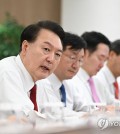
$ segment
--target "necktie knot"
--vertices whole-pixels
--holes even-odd
[[[30,91],[30,98],[34,105],[34,110],[38,111],[38,109],[36,99],[36,91],[37,87],[36,89],[36,83]]]
[[[115,87],[118,87],[118,84],[116,80],[114,83],[113,83]]]
[[[90,85],[93,84],[93,79],[90,77],[88,80],[88,81]]]
[[[96,90],[93,79],[91,77],[88,81],[88,83],[89,83],[92,95],[92,98],[94,102],[100,102],[99,98],[97,94]]]
[[[61,103],[62,101],[65,105],[66,107],[66,93],[64,85],[62,84],[60,88],[61,98]]]
[[[30,94],[35,94],[36,92],[36,84],[35,84],[30,91]]]

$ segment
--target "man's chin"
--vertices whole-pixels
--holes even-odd
[[[67,79],[71,79],[76,75],[71,75],[67,77],[65,78]]]
[[[97,73],[97,72],[90,75],[91,77],[97,74]]]
[[[47,74],[42,75],[38,78],[39,80],[47,78],[50,74],[51,73],[47,73]]]

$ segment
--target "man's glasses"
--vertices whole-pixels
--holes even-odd
[[[63,53],[63,55],[65,55],[69,60],[69,62],[74,63],[79,62],[80,66],[83,64],[83,58],[79,58],[79,59],[74,55],[68,55]]]

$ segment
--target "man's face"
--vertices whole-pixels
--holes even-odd
[[[108,63],[107,64],[110,69],[112,73],[115,77],[116,79],[119,75],[120,77],[120,55],[118,55],[113,51],[111,51],[109,57]]]
[[[96,74],[101,68],[101,66],[102,68],[105,61],[106,61],[109,55],[109,50],[108,46],[102,43],[100,43],[97,48],[93,53],[89,53],[89,52],[90,51],[86,50],[84,61],[83,67],[87,72],[90,76],[92,76]]]
[[[31,43],[27,42],[29,41],[24,41],[22,44],[22,51],[20,55],[22,59],[22,61],[28,71],[32,77],[34,81],[38,81],[37,80],[46,78],[48,76],[54,71],[58,64],[60,60],[60,58],[62,54],[62,44],[60,38],[54,33],[48,30],[44,29],[42,29],[38,35],[38,36],[35,42]]]
[[[57,75],[57,76],[61,81],[67,79],[71,79],[78,71],[82,62],[83,62],[84,50],[85,49],[78,50],[74,51],[76,50],[71,50],[69,46],[68,46],[64,52],[63,53],[59,64],[54,73]]]

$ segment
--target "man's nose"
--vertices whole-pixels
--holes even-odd
[[[75,69],[80,67],[80,62],[81,61],[77,60],[73,63],[73,66]]]
[[[47,61],[52,62],[55,60],[55,57],[54,53],[50,53],[47,58]]]
[[[101,69],[104,65],[105,61],[101,61],[100,66]]]

